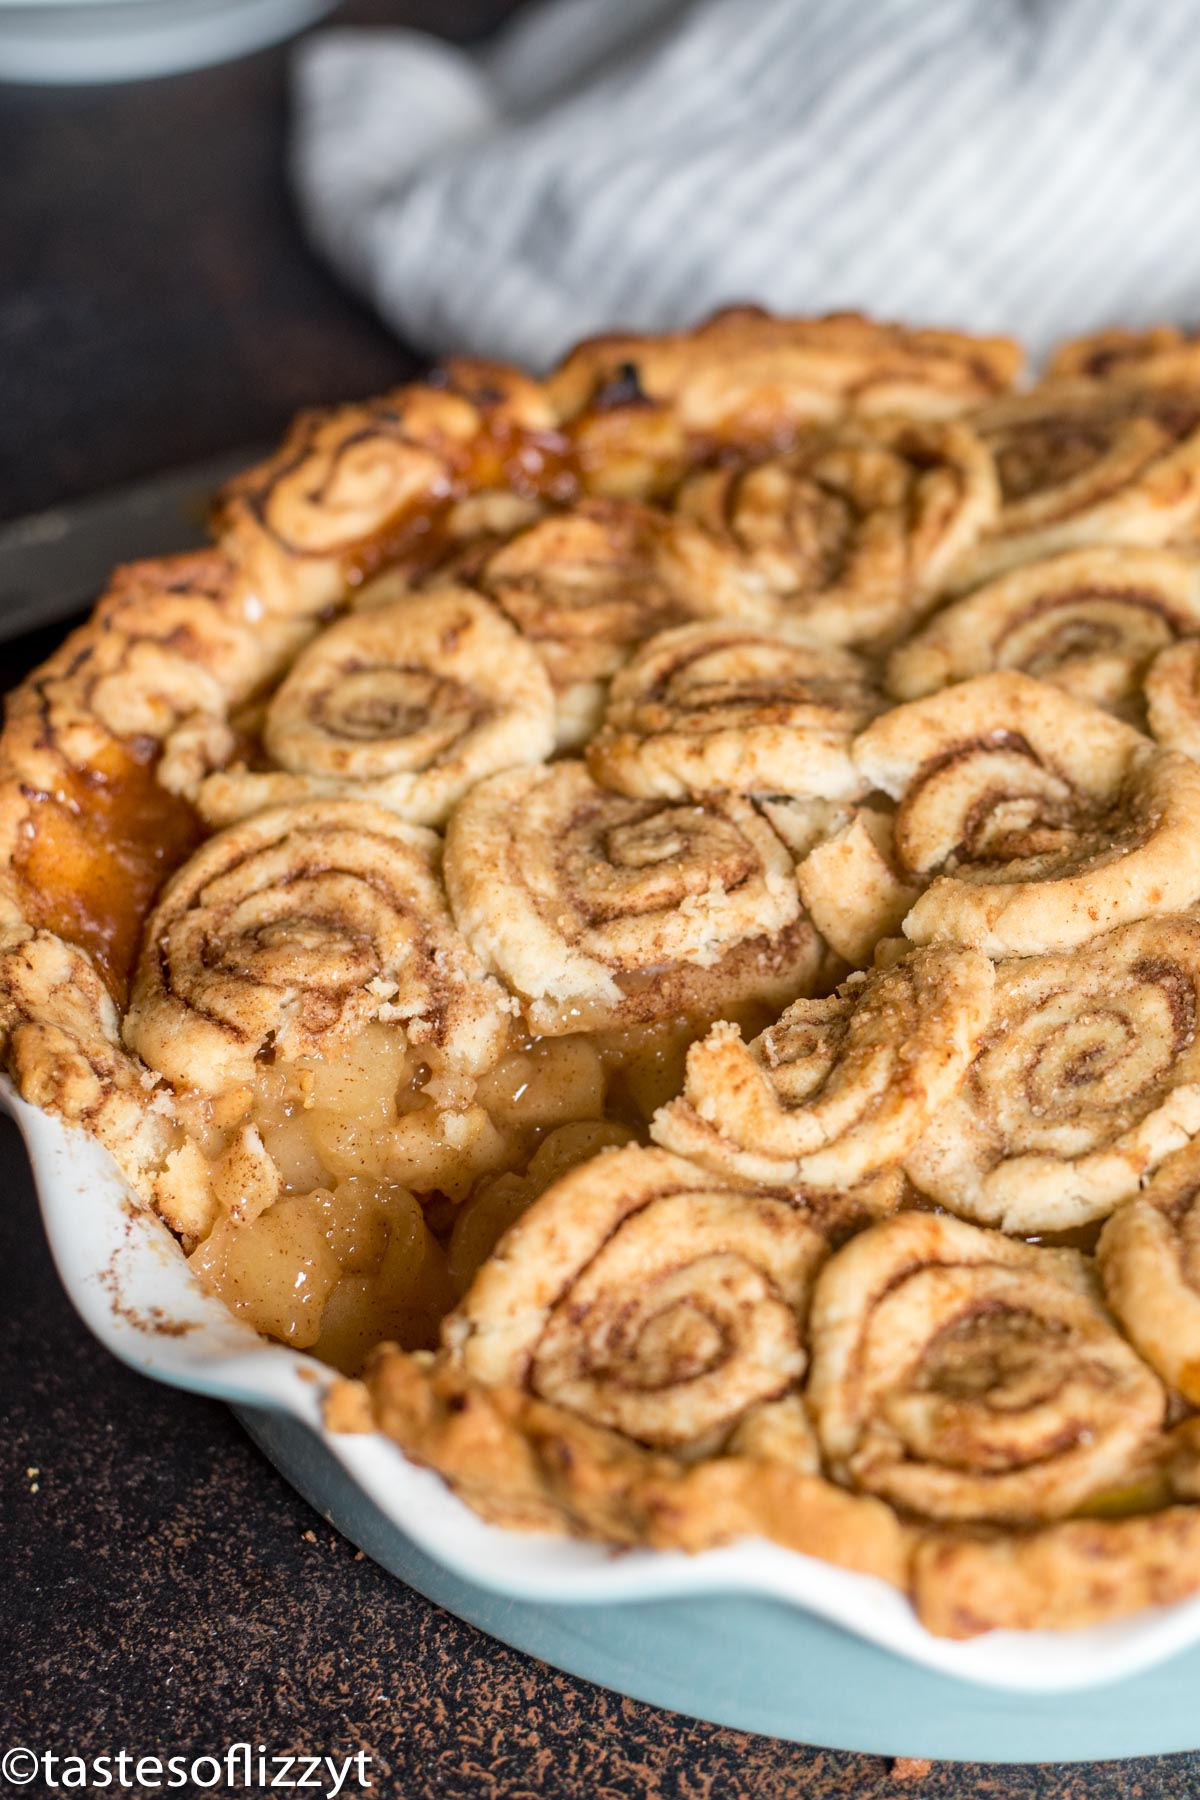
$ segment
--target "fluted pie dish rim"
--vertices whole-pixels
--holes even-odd
[[[498,1595],[544,1604],[619,1605],[693,1596],[753,1595],[810,1613],[921,1667],[992,1689],[1047,1694],[1097,1688],[1147,1670],[1200,1642],[1200,1596],[1103,1625],[1073,1630],[992,1631],[964,1643],[935,1635],[923,1626],[905,1595],[886,1583],[768,1542],[751,1538],[690,1554],[508,1530],[479,1518],[433,1471],[417,1465],[386,1437],[329,1430],[323,1412],[333,1374],[309,1355],[262,1339],[201,1287],[166,1226],[137,1201],[109,1154],[88,1134],[23,1101],[0,1075],[0,1102],[18,1126],[30,1158],[45,1228],[60,1278],[75,1310],[105,1349],[146,1377],[237,1407],[253,1406],[289,1416],[317,1436],[352,1481],[395,1529],[459,1577]]]

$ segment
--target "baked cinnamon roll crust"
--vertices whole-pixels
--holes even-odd
[[[455,919],[473,949],[521,998],[528,1025],[543,1034],[602,1028],[754,1000],[770,1005],[812,984],[819,968],[820,945],[800,903],[792,859],[768,822],[748,799],[720,795],[684,804],[626,798],[599,787],[581,764],[565,760],[541,769],[499,775],[475,788],[454,814],[447,835],[445,876]]]
[[[999,494],[991,452],[965,423],[921,424],[903,420],[862,422],[804,440],[789,455],[741,469],[727,465],[693,477],[681,490],[676,507],[730,545],[753,576],[816,636],[833,643],[866,644],[921,617],[947,573],[997,521]]]
[[[97,1138],[176,1238],[196,1278],[248,1324],[348,1378],[326,1388],[330,1424],[382,1431],[493,1521],[689,1552],[752,1534],[893,1583],[935,1633],[1088,1625],[1200,1590],[1200,585],[1200,349],[1177,329],[1102,333],[1063,347],[1041,384],[1015,395],[1016,345],[839,316],[793,321],[738,307],[687,333],[592,340],[546,377],[460,360],[420,384],[299,419],[278,453],[231,484],[217,505],[213,548],[119,569],[91,619],[11,697],[0,745],[0,1046],[18,1092]]]
[[[897,708],[869,726],[856,742],[853,755],[863,776],[898,802],[893,841],[902,877],[929,885],[902,922],[911,941],[971,943],[994,956],[1023,955],[1080,945],[1121,921],[1186,909],[1200,897],[1200,780],[1186,758],[1159,751],[1137,731],[1019,672],[995,673]]]

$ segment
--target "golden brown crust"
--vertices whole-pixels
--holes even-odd
[[[7,1045],[7,1067],[24,1099],[92,1132],[111,1153],[134,1186],[141,1186],[172,1142],[170,1105],[142,1064],[121,1048],[119,1018],[108,992],[85,955],[48,932],[13,931],[0,946],[0,1028]]]
[[[996,1534],[983,1537],[928,1536],[917,1545],[913,1561],[913,1598],[921,1622],[936,1635],[964,1640],[990,1630],[1076,1630],[1122,1618],[1151,1606],[1166,1606],[1200,1590],[1200,1507],[1179,1506],[1141,1517],[1118,1520],[1077,1520],[1053,1525],[1026,1535]]]
[[[904,1586],[910,1536],[889,1508],[869,1499],[849,1494],[808,1471],[750,1454],[732,1454],[690,1466],[661,1453],[649,1452],[516,1388],[483,1386],[447,1365],[405,1355],[386,1345],[373,1359],[365,1376],[373,1421],[413,1459],[436,1469],[482,1516],[517,1529],[548,1530],[696,1552],[745,1534],[763,1535],[790,1548]]]
[[[301,415],[274,456],[230,482],[220,495],[213,521],[219,541],[269,612],[312,617],[341,599],[345,591],[386,562],[401,560],[455,502],[481,489],[508,487],[531,494],[564,486],[568,496],[576,484],[564,467],[566,446],[553,432],[550,411],[536,384],[514,370],[462,363],[452,364],[443,385],[412,385],[369,401]]]
[[[571,430],[583,481],[592,491],[659,494],[670,490],[689,467],[727,449],[749,456],[785,447],[798,432],[854,414],[940,419],[965,411],[1011,388],[1024,358],[1014,341],[882,324],[851,312],[801,320],[773,317],[758,307],[727,308],[693,331],[653,337],[624,334],[599,337],[579,345],[548,380],[547,391],[558,418]]]

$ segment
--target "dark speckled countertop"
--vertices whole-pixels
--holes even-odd
[[[1085,1767],[999,1768],[906,1763],[786,1745],[688,1721],[598,1690],[499,1645],[393,1581],[317,1518],[264,1460],[226,1409],[146,1382],[109,1359],[73,1317],[53,1273],[17,1133],[1,1122],[0,1391],[4,1429],[0,1436],[0,1742],[89,1756],[112,1750],[195,1757],[244,1738],[286,1753],[368,1755],[376,1791],[406,1800],[618,1800],[797,1800],[1093,1796],[1095,1800],[1193,1800],[1200,1791],[1200,1755]],[[414,363],[307,254],[289,216],[281,175],[285,54],[271,51],[231,67],[144,86],[78,93],[0,89],[0,517],[271,437],[298,406],[368,391],[406,374]],[[364,0],[341,8],[349,20],[420,22],[459,35],[485,28],[506,10],[504,0],[429,0],[423,5]],[[0,646],[5,685],[54,640]],[[42,1791],[0,1783],[3,1798]]]

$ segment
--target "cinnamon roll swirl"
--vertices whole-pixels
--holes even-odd
[[[313,616],[339,600],[350,586],[380,564],[404,558],[454,502],[480,488],[509,485],[520,494],[552,487],[566,447],[552,434],[553,416],[537,384],[512,369],[453,363],[439,383],[404,387],[371,401],[300,415],[275,456],[231,482],[220,496],[216,520],[219,540],[269,612]]]
[[[1200,511],[1200,371],[1185,385],[1164,384],[1148,377],[1140,381],[1085,380],[1049,382],[1030,393],[998,401],[974,414],[972,424],[994,455],[1001,488],[1001,513],[988,538],[960,561],[955,574],[960,582],[982,581],[1015,565],[1078,546],[1097,543],[1162,544],[1185,531]]]
[[[1101,1234],[1097,1254],[1108,1302],[1145,1358],[1167,1382],[1194,1406],[1200,1404],[1200,1139],[1194,1139],[1164,1161],[1136,1195],[1114,1213]]]
[[[548,396],[576,448],[582,478],[591,491],[639,495],[668,493],[688,467],[711,459],[715,450],[762,454],[785,446],[799,431],[830,423],[850,413],[938,419],[965,411],[1010,389],[1022,364],[1022,352],[1011,339],[969,337],[944,331],[916,331],[847,313],[805,320],[773,317],[756,307],[725,309],[691,332],[654,336],[618,335],[597,338],[579,345],[548,380]]]
[[[1137,722],[1143,678],[1159,651],[1200,628],[1200,564],[1170,550],[1099,547],[1066,553],[1018,568],[944,608],[909,641],[892,652],[887,669],[887,689],[902,701],[922,697],[954,682],[998,669],[1018,669]]]
[[[369,1021],[388,1020],[432,1062],[468,1070],[481,1068],[496,1056],[507,1032],[508,997],[481,970],[453,927],[438,877],[436,837],[367,802],[342,800],[271,809],[211,837],[168,884],[152,915],[125,1022],[125,1040],[147,1065],[172,1081],[212,1095],[251,1081],[263,1060],[335,1057]]]
[[[1161,651],[1151,664],[1145,676],[1144,689],[1150,734],[1166,749],[1180,752],[1200,762],[1200,639],[1188,639]]]
[[[734,548],[756,579],[814,634],[835,643],[866,644],[923,614],[948,571],[994,523],[998,512],[998,489],[990,452],[967,424],[892,420],[849,423],[835,432],[806,438],[786,456],[747,467],[722,466],[694,477],[681,489],[676,508]]]
[[[710,1016],[750,998],[777,1005],[810,983],[820,960],[819,940],[802,912],[790,852],[752,803],[739,797],[714,796],[685,804],[631,799],[601,790],[580,763],[565,761],[538,769],[509,771],[478,785],[457,805],[447,831],[445,876],[456,921],[479,956],[521,996],[529,1026],[545,1036],[691,1013]]]
[[[210,823],[226,823],[262,807],[321,797],[361,795],[418,824],[441,825],[456,801],[480,778],[511,765],[538,762],[554,747],[555,707],[549,680],[539,656],[489,604],[465,589],[441,588],[338,621],[301,654],[268,706],[263,734],[264,752],[275,768],[269,771],[231,770],[209,776],[197,794],[197,807]]]
[[[994,966],[976,951],[929,950],[916,952],[887,969],[852,978],[831,999],[794,1001],[776,1024],[746,1046],[737,1027],[722,1021],[688,1051],[684,1093],[657,1113],[650,1128],[656,1141],[707,1166],[754,1180],[842,1190],[901,1162],[961,1083],[990,1016]]]
[[[476,580],[482,591],[496,603],[545,661],[559,702],[561,743],[566,747],[586,741],[600,722],[607,683],[636,646],[668,627],[699,618],[760,618],[772,612],[772,602],[746,581],[733,558],[695,526],[634,502],[592,501],[544,519],[515,536],[486,561]]]
[[[665,1151],[633,1146],[601,1154],[557,1181],[511,1228],[443,1328],[443,1344],[468,1376],[492,1386],[517,1386],[647,1446],[713,1448],[753,1406],[793,1390],[807,1363],[801,1329],[815,1270],[827,1253],[827,1244],[802,1211],[782,1199],[727,1186]]]
[[[587,763],[598,782],[631,796],[676,798],[722,792],[811,795],[837,799],[858,798],[865,785],[850,756],[850,741],[883,706],[862,662],[850,653],[812,641],[785,625],[770,627],[703,622],[660,633],[641,648],[613,679],[603,727],[587,748]]]
[[[1056,348],[1046,368],[1047,380],[1075,380],[1079,377],[1134,382],[1148,376],[1164,382],[1200,382],[1200,343],[1195,334],[1167,324],[1141,330],[1108,328],[1064,342]]]
[[[958,1214],[1020,1234],[1068,1230],[1103,1217],[1134,1194],[1147,1175],[1200,1129],[1200,924],[1188,917],[1150,919],[1123,927],[1068,955],[1024,958],[997,965],[993,1018],[963,1085],[940,1109],[904,1166],[915,1186]]]
[[[974,945],[994,956],[1027,955],[1074,946],[1125,920],[1187,909],[1200,894],[1200,773],[1186,758],[1158,750],[1135,729],[1020,672],[1003,672],[979,677],[894,710],[871,724],[855,743],[854,757],[865,778],[898,801],[894,838],[901,879],[931,883],[904,920],[904,934],[915,943],[954,942]]]
[[[1101,1493],[1120,1486],[1163,1425],[1167,1398],[1159,1381],[1119,1334],[1101,1303],[1089,1261],[1075,1252],[1030,1246],[943,1216],[906,1212],[869,1229],[838,1251],[816,1280],[810,1316],[811,1369],[806,1395],[826,1461],[840,1479],[927,1520],[1029,1524],[1064,1517]]]
[[[181,726],[197,718],[222,722],[229,708],[284,664],[301,639],[295,627],[264,626],[259,606],[226,558],[216,551],[199,551],[125,566],[116,571],[92,621],[17,694],[5,751],[32,783],[51,789],[57,770],[102,765],[116,741],[155,755]]]

